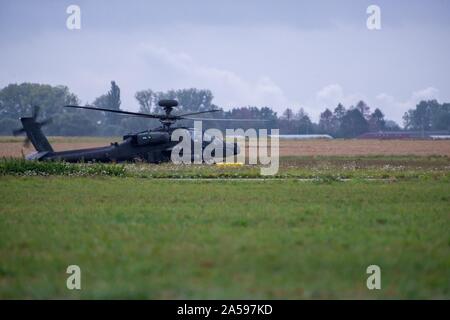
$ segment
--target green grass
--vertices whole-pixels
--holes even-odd
[[[31,161],[20,159],[12,159],[4,158],[0,160],[0,175],[38,176],[58,175],[71,176],[123,176],[126,174],[124,166],[119,164],[87,163],[75,163],[75,164],[63,162]]]
[[[450,210],[449,182],[445,179],[422,179],[393,182],[372,182],[362,181],[318,183],[292,181],[174,181],[125,177],[68,177],[62,176],[36,177],[0,175],[0,298],[331,298],[450,298]],[[66,290],[66,267],[75,263],[82,268],[82,291]],[[367,265],[378,264],[382,272],[382,290],[370,291],[365,287]]]
[[[213,165],[175,165],[170,163],[160,164],[135,163],[115,164],[85,163],[75,164],[56,162],[45,162],[27,161],[20,159],[0,159],[0,175],[41,176],[53,175],[110,176],[136,177],[157,179],[162,178],[203,178],[207,179],[224,178],[267,178],[316,179],[330,181],[335,181],[345,179],[393,179],[397,180],[416,179],[436,179],[450,181],[450,158],[442,156],[419,157],[413,156],[371,156],[367,157],[285,157],[280,159],[280,167],[278,173],[273,176],[262,176],[259,165],[247,165],[240,167],[220,167]]]

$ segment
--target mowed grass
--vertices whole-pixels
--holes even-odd
[[[418,179],[437,179],[450,181],[450,158],[445,156],[429,156],[425,157],[411,156],[377,156],[355,157],[284,157],[280,158],[279,169],[274,176],[265,176],[261,174],[261,165],[254,165],[224,166],[200,164],[177,165],[172,163],[155,164],[141,163],[127,163],[113,164],[89,163],[41,162],[10,158],[0,158],[0,175],[35,176],[61,175],[68,176],[112,176],[135,177],[153,179],[250,179],[254,178],[275,179],[310,179],[332,181],[337,181],[349,179],[386,179],[395,180]]]
[[[175,181],[122,177],[34,177],[0,176],[0,298],[235,298],[364,298],[450,298],[450,197],[448,180],[408,180],[396,182],[377,182],[359,181],[320,183],[292,181]],[[82,290],[69,291],[66,287],[66,267],[73,264],[80,265],[82,272]],[[381,266],[382,290],[368,290],[366,286],[366,267],[373,264]]]

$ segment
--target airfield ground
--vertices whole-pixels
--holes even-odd
[[[361,148],[356,143],[365,143],[368,151],[396,143],[393,153],[365,155],[358,154],[309,156],[286,155],[281,159],[280,180],[253,180],[258,171],[254,167],[220,168],[212,166],[126,165],[119,177],[111,176],[101,166],[90,175],[79,177],[73,167],[26,167],[20,162],[0,162],[0,298],[340,298],[450,298],[450,195],[450,174],[449,141],[363,141],[351,140],[354,150]],[[80,265],[82,272],[82,291],[66,289],[66,267],[71,264]],[[382,290],[368,290],[366,268],[372,264],[380,265],[382,274]],[[298,142],[324,150],[343,150],[346,140]],[[107,142],[75,140],[58,143],[78,144]],[[19,142],[3,138],[0,149]]]
[[[356,156],[379,155],[414,155],[418,156],[441,155],[450,156],[450,140],[435,141],[429,140],[374,140],[344,139],[335,139],[333,140],[280,140],[280,156]],[[107,145],[113,141],[120,141],[121,138],[78,137],[50,137],[49,141],[53,146],[56,151],[60,151],[72,149],[96,147]],[[0,157],[22,157],[22,149],[25,154],[35,151],[32,146],[23,150],[23,137],[0,137]]]

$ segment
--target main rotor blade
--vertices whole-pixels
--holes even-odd
[[[134,116],[142,117],[159,119],[168,120],[179,120],[183,119],[205,121],[236,121],[259,122],[265,122],[270,120],[252,119],[228,119],[206,118],[196,118],[186,117],[186,115],[193,115],[214,112],[221,111],[217,109],[184,114],[180,115],[171,115],[151,114],[118,110],[114,110],[110,109],[93,107],[89,106],[66,105],[65,107],[92,110],[109,112]]]
[[[102,111],[121,114],[143,117],[151,118],[160,119],[172,118],[174,116],[171,116],[167,117],[166,115],[150,114],[134,112],[119,110],[114,110],[110,109],[93,107],[89,106],[88,106],[67,105],[63,107],[74,108],[84,109]]]
[[[266,122],[270,120],[254,119],[236,119],[212,118],[197,118],[185,117],[181,117],[181,119],[195,120],[204,121],[229,121],[248,122]]]
[[[208,113],[214,112],[221,111],[220,109],[212,109],[214,110],[209,110],[197,112],[181,114],[180,115],[176,115],[177,117],[181,117],[194,115]]]

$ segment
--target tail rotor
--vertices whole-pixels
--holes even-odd
[[[34,128],[39,130],[44,126],[50,124],[53,120],[50,118],[45,119],[41,121],[37,121],[38,116],[39,118],[40,111],[40,107],[38,106],[33,106],[32,111],[32,116],[30,117],[24,117],[20,118],[21,121],[23,125],[27,123],[31,124]],[[13,130],[13,136],[17,136],[22,134],[25,133],[26,135],[23,145],[24,147],[28,148],[30,145],[31,139],[33,139],[33,132],[27,131],[25,127],[24,127]]]

